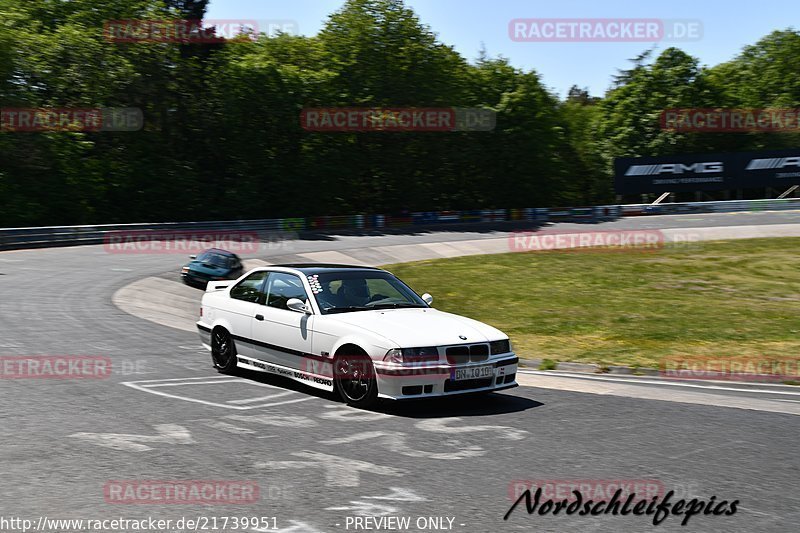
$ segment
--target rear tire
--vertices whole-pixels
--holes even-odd
[[[229,332],[223,328],[215,328],[212,332],[211,346],[212,348],[211,352],[213,365],[219,372],[229,374],[235,373],[237,369],[237,354],[234,342]]]
[[[356,355],[342,355],[337,357],[334,364],[335,386],[343,400],[349,405],[357,408],[366,409],[376,405],[378,398],[378,390],[374,367],[370,358],[365,353]]]

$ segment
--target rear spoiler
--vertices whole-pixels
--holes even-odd
[[[208,282],[206,289],[206,292],[215,292],[227,289],[230,286],[231,282],[226,282],[222,283],[218,282]]]

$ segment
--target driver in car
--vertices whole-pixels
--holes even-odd
[[[362,278],[358,279],[344,279],[338,291],[337,296],[339,296],[345,306],[361,307],[370,302],[369,290],[365,279]]]

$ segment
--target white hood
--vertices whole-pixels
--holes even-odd
[[[330,315],[326,318],[365,330],[388,339],[400,347],[421,347],[478,343],[504,339],[508,337],[495,328],[478,321],[430,308],[425,309],[402,309],[363,311]]]

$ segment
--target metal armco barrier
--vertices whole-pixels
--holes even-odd
[[[432,226],[458,224],[503,222],[508,221],[544,223],[559,222],[595,223],[614,220],[621,217],[672,214],[754,211],[766,211],[800,209],[800,198],[659,204],[639,204],[562,208],[531,208],[452,211],[410,212],[399,215],[374,214],[255,220],[125,224],[86,226],[61,226],[0,229],[0,250],[27,248],[103,244],[109,236],[119,232],[149,232],[212,231],[217,232],[246,231],[263,233],[269,236],[290,235],[310,231],[351,230],[394,228],[418,225]]]
[[[800,209],[800,198],[744,200],[659,204],[655,205],[649,204],[631,204],[618,206],[621,210],[621,216],[630,216],[672,214],[708,213],[721,212],[740,212],[747,211],[752,212],[763,211],[796,210]]]

